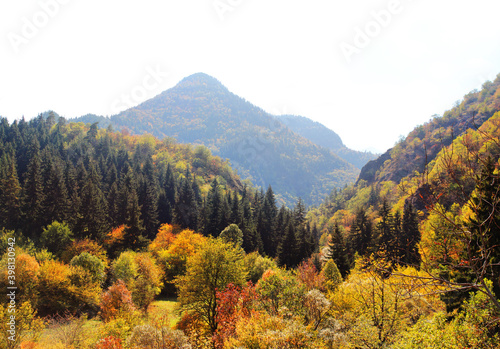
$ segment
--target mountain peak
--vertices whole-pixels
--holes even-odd
[[[198,86],[202,85],[209,86],[222,85],[220,81],[213,77],[207,74],[201,72],[190,75],[179,82],[177,86],[182,86],[180,87],[188,86],[192,87],[193,86]]]

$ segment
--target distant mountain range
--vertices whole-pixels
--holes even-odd
[[[377,155],[370,152],[362,152],[353,150],[346,147],[339,135],[322,124],[302,116],[288,115],[282,115],[277,118],[293,131],[301,136],[322,147],[329,149],[346,161],[352,164],[356,167],[360,169],[368,162],[377,158]]]
[[[79,122],[92,123],[99,122],[100,127],[113,126],[116,130],[126,129],[135,134],[149,133],[159,138],[170,137],[176,138],[179,142],[203,145],[207,147],[215,154],[228,159],[243,178],[248,178],[255,184],[265,188],[270,184],[282,202],[291,205],[300,197],[308,204],[318,204],[334,187],[341,187],[355,181],[362,166],[370,160],[376,158],[373,154],[353,151],[344,146],[339,136],[322,125],[306,118],[295,116],[274,116],[270,114],[232,93],[216,79],[203,73],[198,73],[184,79],[174,87],[143,103],[109,118],[90,114],[73,120]]]

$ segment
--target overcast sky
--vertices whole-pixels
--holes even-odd
[[[214,76],[233,92],[269,112],[302,115],[320,122],[337,132],[350,148],[383,152],[416,126],[429,120],[433,114],[441,114],[467,93],[500,74],[500,30],[498,24],[499,0],[383,0],[140,0],[37,0],[0,0],[0,114],[12,121],[23,116],[29,119],[46,110],[53,110],[68,118],[89,114],[109,115],[152,97],[171,87],[190,74],[201,72]]]

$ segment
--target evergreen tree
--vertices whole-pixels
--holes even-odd
[[[277,252],[276,223],[276,221],[278,210],[276,206],[276,202],[272,188],[269,186],[266,192],[260,213],[257,227],[257,231],[260,233],[264,248],[264,253],[271,257],[275,257]]]
[[[348,255],[347,246],[344,237],[339,225],[336,221],[333,231],[330,236],[330,240],[328,246],[328,251],[324,258],[329,259],[333,259],[339,270],[343,278],[347,276],[350,270],[349,260]]]
[[[75,228],[80,217],[81,200],[80,195],[80,188],[78,187],[77,172],[70,160],[66,160],[65,176],[66,184],[68,195],[68,215],[66,220],[73,230]]]
[[[120,221],[120,209],[119,211],[120,203],[120,196],[117,182],[114,182],[111,186],[107,197],[108,207],[108,214],[110,221],[112,227],[117,227],[121,225],[119,224],[124,224],[124,221]]]
[[[295,223],[296,221],[297,226],[300,226],[304,224],[306,220],[306,209],[304,204],[301,198],[299,198],[293,212],[293,216]]]
[[[224,219],[223,218],[224,213],[223,200],[222,196],[217,179],[215,178],[212,182],[210,190],[207,197],[207,221],[205,229],[205,235],[217,237],[224,228],[221,229],[222,224]]]
[[[352,227],[351,239],[350,243],[352,247],[353,251],[358,252],[362,256],[366,255],[371,248],[372,244],[372,224],[369,220],[364,209],[360,207],[356,214],[355,221]]]
[[[242,222],[242,211],[239,198],[238,199],[238,195],[236,191],[233,192],[233,197],[231,201],[232,204],[231,207],[230,223],[233,224],[240,226]]]
[[[50,161],[47,165],[47,169],[45,172],[44,199],[43,207],[47,225],[53,221],[65,222],[69,216],[70,208],[70,204],[68,198],[68,192],[66,186],[66,182],[62,166],[58,160]]]
[[[198,228],[199,208],[194,191],[193,191],[191,175],[188,167],[186,170],[185,177],[182,181],[178,196],[174,210],[174,223],[178,225],[184,229],[188,229],[197,230]]]
[[[0,224],[7,229],[16,229],[18,223],[21,215],[21,193],[22,189],[18,179],[15,160],[12,156],[8,156],[6,165],[7,169],[6,174],[0,180]]]
[[[279,247],[278,248],[277,255],[280,266],[285,266],[288,268],[293,268],[298,265],[300,261],[298,256],[299,248],[295,231],[294,224],[290,223],[287,228],[286,233]]]
[[[87,178],[81,192],[81,217],[77,225],[77,233],[80,238],[89,237],[98,240],[102,239],[104,235],[109,229],[107,211],[107,204],[104,196],[99,186],[100,180],[94,165],[90,164]]]
[[[410,201],[404,208],[401,233],[400,246],[401,261],[403,264],[417,266],[419,265],[421,260],[417,245],[420,241],[420,235],[418,223],[418,216]]]
[[[161,179],[160,178],[162,185],[161,185],[159,201],[159,219],[160,223],[172,223],[173,217],[173,209],[175,205],[176,189],[175,179],[173,173],[171,169],[170,164],[168,164],[165,172]]]
[[[289,212],[286,207],[282,205],[278,212],[278,213],[276,221],[276,236],[278,245],[278,247],[286,233],[287,228],[291,218],[291,216]]]
[[[147,238],[153,239],[159,226],[158,213],[158,181],[154,169],[153,161],[151,156],[147,156],[143,171],[144,173],[144,181],[142,191],[143,191],[142,196],[143,197],[142,204],[142,218],[146,232]]]
[[[384,255],[389,261],[394,262],[397,260],[398,251],[397,250],[398,243],[395,234],[395,229],[394,218],[390,212],[390,209],[387,201],[383,200],[381,207],[379,211],[380,220],[377,226],[378,238],[379,254]]]
[[[302,225],[297,226],[296,230],[298,250],[298,260],[301,261],[310,257],[314,252],[316,248],[315,242],[311,232],[310,226],[302,224]]]
[[[32,238],[41,234],[44,218],[43,206],[44,200],[44,195],[42,169],[38,142],[36,138],[34,138],[31,145],[31,157],[25,177],[23,196],[24,209],[25,233]]]
[[[498,173],[495,172],[495,165],[491,156],[488,156],[479,173],[476,180],[476,187],[472,196],[470,205],[474,211],[474,215],[470,220],[468,226],[471,232],[471,255],[475,257],[479,257],[475,263],[479,265],[472,266],[477,270],[480,270],[484,264],[489,265],[487,277],[494,281],[493,289],[497,297],[500,298],[500,213],[499,209],[500,201],[500,181]]]

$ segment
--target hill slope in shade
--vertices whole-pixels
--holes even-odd
[[[271,184],[276,193],[289,205],[293,204],[298,197],[302,197],[307,204],[318,204],[326,194],[336,187],[341,187],[355,180],[360,170],[328,149],[319,146],[295,133],[273,116],[232,93],[217,80],[205,74],[197,73],[184,79],[178,85],[139,105],[114,116],[109,119],[92,115],[81,117],[76,121],[91,122],[99,121],[101,127],[105,127],[110,123],[117,129],[126,128],[134,134],[150,133],[160,138],[167,137],[175,137],[179,142],[204,145],[223,158],[227,158],[243,177],[264,188]]]
[[[346,147],[343,143],[339,135],[322,124],[302,116],[286,115],[281,115],[276,117],[293,131],[301,136],[322,147],[329,149],[346,161],[360,169],[368,162],[377,158],[377,155],[370,152],[362,152],[353,150]]]

